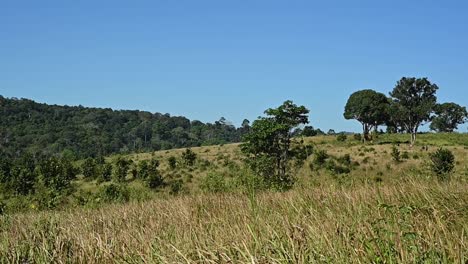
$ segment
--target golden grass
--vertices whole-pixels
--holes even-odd
[[[238,194],[186,196],[165,200],[155,200],[140,204],[114,205],[96,210],[77,210],[66,212],[49,212],[25,214],[0,217],[0,262],[27,263],[211,263],[422,263],[466,263],[468,259],[468,184],[459,182],[441,183],[431,181],[409,180],[392,185],[368,184],[352,188],[332,187],[300,188],[284,193],[263,193],[254,197]]]
[[[179,157],[184,149],[128,155],[135,161],[156,158],[162,161],[161,172],[165,176],[186,178],[193,175],[193,181],[183,181],[190,195],[171,197],[161,192],[153,194],[159,199],[138,203],[134,202],[124,205],[107,205],[99,209],[71,209],[67,211],[37,212],[0,216],[0,263],[468,263],[468,135],[456,135],[444,138],[431,135],[422,135],[419,140],[430,143],[430,151],[423,151],[420,146],[411,147],[402,143],[399,147],[401,152],[407,151],[411,158],[398,164],[391,159],[391,145],[363,145],[352,140],[343,143],[330,136],[306,138],[306,142],[314,144],[316,149],[324,149],[333,156],[351,155],[352,160],[361,164],[349,174],[337,178],[325,170],[314,171],[308,168],[313,156],[295,173],[298,181],[294,189],[284,193],[265,192],[256,194],[203,194],[199,189],[199,180],[211,172],[224,174],[228,168],[222,165],[225,159],[241,164],[239,144],[193,148],[199,159],[208,161],[214,165],[205,171],[198,166],[192,168],[180,167],[174,171],[169,170],[166,160],[170,156]],[[427,166],[429,153],[442,145],[453,151],[457,161],[452,181],[439,182],[430,176]],[[401,141],[405,135],[395,135],[378,139],[384,141]],[[85,190],[92,190],[96,188],[91,182],[80,186]],[[136,181],[129,184],[143,189],[140,182]],[[379,176],[383,182],[375,180]]]

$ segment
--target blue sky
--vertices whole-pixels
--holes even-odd
[[[47,103],[143,110],[181,115],[207,122],[218,120],[222,115],[237,125],[245,118],[253,120],[267,108],[277,106],[288,98],[311,109],[311,124],[324,130],[331,128],[336,130],[359,131],[360,127],[357,122],[344,120],[342,114],[348,95],[357,90],[371,88],[388,94],[401,76],[427,77],[440,86],[439,101],[453,101],[468,107],[468,4],[464,1],[258,1],[151,0],[47,1],[0,0],[0,95],[11,97],[24,97]]]

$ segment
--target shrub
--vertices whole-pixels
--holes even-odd
[[[326,161],[329,157],[329,156],[325,150],[318,150],[315,152],[314,163],[315,164],[319,166],[322,166]]]
[[[81,167],[82,173],[85,179],[90,180],[96,179],[98,175],[97,162],[92,158],[87,158],[84,162]]]
[[[391,153],[392,159],[396,162],[400,162],[401,160],[400,152],[396,146],[394,144],[392,147],[392,151]]]
[[[170,193],[171,195],[175,195],[179,194],[182,190],[183,186],[183,181],[179,179],[177,180],[175,180],[170,183]]]
[[[336,164],[333,160],[328,160],[326,164],[326,169],[332,172],[332,173],[339,174],[345,174],[350,173],[350,169],[349,167]]]
[[[105,163],[101,165],[99,169],[98,183],[107,182],[111,180],[112,174],[113,165],[109,163]]]
[[[359,134],[354,134],[353,136],[354,140],[358,141],[362,141],[362,135],[358,133]]]
[[[202,190],[209,192],[215,193],[224,192],[227,190],[227,185],[225,181],[225,179],[221,174],[217,173],[209,173],[206,177],[202,179],[201,186]]]
[[[338,157],[337,160],[338,162],[346,166],[351,166],[352,162],[350,154],[345,154],[345,155]]]
[[[449,150],[440,148],[435,152],[430,154],[431,166],[432,171],[442,178],[445,178],[446,175],[453,171],[454,168],[455,158],[454,154]]]
[[[406,160],[410,158],[408,151],[404,151],[401,156],[401,158]]]
[[[176,169],[177,165],[177,160],[174,156],[170,156],[168,159],[168,164],[170,169],[172,170]]]
[[[197,156],[189,147],[188,150],[187,148],[183,154],[182,153],[182,158],[185,164],[189,166],[193,166],[196,160]]]
[[[347,139],[347,138],[346,134],[342,133],[341,133],[337,135],[337,141],[342,142],[346,141]]]
[[[130,198],[130,193],[127,186],[123,185],[112,184],[105,186],[104,185],[101,189],[98,196],[99,196],[100,200],[106,202],[128,202]]]
[[[119,157],[116,162],[115,170],[114,174],[116,181],[121,182],[125,181],[129,169],[132,162],[122,157]]]

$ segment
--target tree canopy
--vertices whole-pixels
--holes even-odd
[[[455,103],[444,103],[435,106],[435,112],[436,116],[432,120],[430,127],[430,129],[439,132],[452,132],[458,128],[458,125],[464,124],[468,117],[468,113],[465,106],[463,107]]]
[[[306,124],[309,122],[308,117],[309,110],[302,106],[297,106],[291,101],[287,101],[277,108],[272,108],[265,111],[266,117],[261,117],[254,121],[250,133],[245,136],[241,149],[249,157],[254,157],[250,161],[251,166],[255,172],[261,175],[269,182],[277,185],[283,188],[289,186],[292,181],[287,172],[288,168],[291,151],[290,150],[291,140],[294,128],[302,124]]]
[[[124,153],[150,151],[166,149],[239,142],[242,135],[249,131],[246,123],[244,128],[236,128],[225,119],[221,119],[214,124],[197,121],[191,121],[184,117],[165,114],[123,110],[117,111],[109,109],[64,106],[41,104],[27,99],[5,98],[0,95],[0,149],[11,156],[18,156],[22,153],[44,154],[49,155],[60,154],[74,159],[101,156],[117,153]]]
[[[344,115],[345,119],[354,119],[358,121],[362,124],[363,130],[363,140],[369,139],[369,132],[377,129],[379,125],[385,124],[385,123],[388,118],[388,114],[389,100],[384,94],[377,92],[373,90],[368,89],[355,92],[349,98],[345,107]]]
[[[409,133],[411,133],[411,144],[414,144],[416,140],[416,135],[420,126],[425,122],[431,120],[431,116],[437,103],[436,93],[439,88],[436,84],[432,84],[427,78],[410,78],[404,77],[396,83],[397,84],[390,94],[392,101],[390,111],[391,121],[402,128]]]

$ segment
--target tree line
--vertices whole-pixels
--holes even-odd
[[[362,125],[364,141],[370,139],[370,133],[377,130],[379,126],[385,125],[389,133],[403,132],[411,134],[411,144],[415,143],[417,134],[421,125],[431,122],[430,129],[437,132],[452,132],[456,130],[458,126],[466,122],[468,115],[466,108],[455,103],[438,103],[436,93],[439,88],[436,84],[431,83],[427,78],[404,77],[399,80],[394,88],[390,93],[388,97],[381,93],[368,89],[355,92],[349,98],[345,107],[344,116],[347,119],[353,119],[359,121]]]
[[[5,98],[0,95],[0,151],[12,157],[18,157],[26,153],[37,155],[57,155],[73,159],[103,156],[118,153],[145,152],[176,148],[239,142],[241,138],[249,129],[250,125],[248,120],[244,120],[242,126],[237,128],[224,118],[212,123],[205,123],[195,120],[191,121],[185,117],[139,111],[119,111],[108,109],[51,105],[37,103],[27,99]]]

